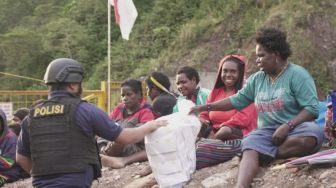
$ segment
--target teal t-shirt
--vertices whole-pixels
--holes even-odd
[[[206,104],[206,100],[210,92],[210,90],[204,88],[200,88],[197,94],[196,105],[202,105]],[[175,105],[173,109],[173,113],[180,111],[178,109],[178,104],[179,100],[184,99],[186,98],[183,96],[179,96],[177,99],[176,105]]]
[[[313,114],[317,117],[319,113],[319,102],[317,96],[316,88],[313,79],[307,71],[301,66],[294,64],[289,64],[287,68],[277,80],[272,84],[269,76],[262,71],[260,71],[250,76],[244,88],[240,90],[237,94],[230,97],[230,100],[233,106],[239,110],[254,102],[258,113],[258,127],[261,128],[267,126],[273,126],[285,123],[291,120],[296,116],[304,109],[305,109]]]

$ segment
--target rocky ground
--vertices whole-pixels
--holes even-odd
[[[303,167],[299,169],[287,169],[275,171],[270,170],[270,168],[261,168],[260,172],[254,180],[252,187],[255,188],[274,188],[278,187],[297,188],[336,188],[336,167],[329,166],[327,167]],[[134,163],[122,169],[113,169],[103,168],[103,177],[93,183],[92,187],[97,188],[159,188],[152,174],[146,175],[146,169],[150,168],[146,161],[145,163]],[[233,159],[232,161],[196,171],[192,176],[192,179],[183,188],[219,188],[223,187],[227,188],[234,187],[238,170],[238,159]],[[17,188],[22,188],[31,187],[31,179],[26,179],[14,183],[5,185],[4,187]]]

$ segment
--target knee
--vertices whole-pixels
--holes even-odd
[[[226,126],[222,127],[216,132],[215,137],[217,139],[221,139],[230,137],[232,133],[232,131],[230,127],[224,127]]]
[[[278,149],[277,157],[281,158],[285,158],[297,156],[301,156],[306,155],[312,152],[317,143],[316,139],[313,137],[304,137],[300,138],[295,138],[285,141],[285,143],[281,145]]]
[[[301,147],[303,147],[309,150],[313,149],[316,145],[317,143],[316,139],[313,137],[304,137],[302,140]]]
[[[232,133],[232,131],[230,127],[229,127],[223,126],[225,127],[221,127],[217,132],[215,136],[218,135],[220,135],[226,137],[230,136]]]

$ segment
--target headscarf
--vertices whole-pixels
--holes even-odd
[[[227,61],[228,59],[232,59],[239,60],[237,61],[243,65],[243,69],[242,74],[243,74],[242,87],[246,79],[247,64],[247,60],[245,56],[238,55],[232,54],[233,55],[228,55],[226,56],[220,61],[218,71],[217,78],[215,83],[214,88],[224,87],[224,83],[222,81],[221,77],[222,67],[225,61]]]

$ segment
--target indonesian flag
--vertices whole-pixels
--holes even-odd
[[[137,17],[138,13],[134,4],[132,0],[110,0],[110,1],[113,7],[114,5],[114,10],[116,22],[120,27],[121,32],[123,40],[124,39],[129,40],[129,34],[130,34],[135,21]]]

